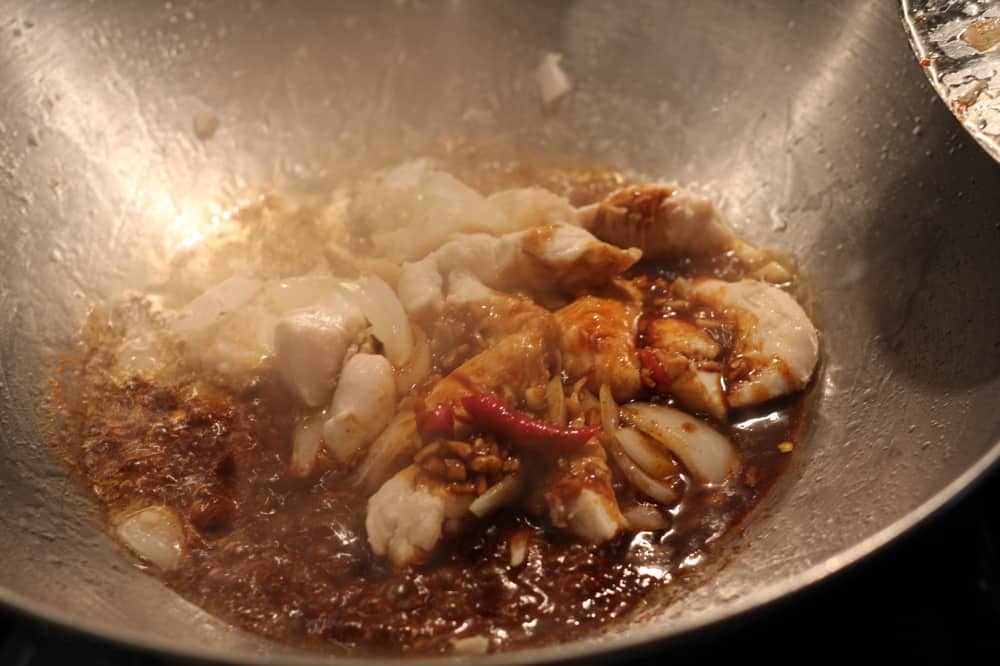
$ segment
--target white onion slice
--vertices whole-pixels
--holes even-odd
[[[676,491],[664,481],[655,479],[644,472],[629,457],[622,448],[619,438],[622,431],[620,429],[616,435],[610,438],[608,449],[618,467],[629,482],[639,490],[652,499],[662,504],[671,504],[678,498]]]
[[[413,351],[407,361],[401,366],[397,367],[396,380],[397,388],[400,394],[408,393],[427,377],[431,369],[431,355],[426,335],[420,327],[412,326],[412,332],[414,343]]]
[[[624,509],[623,514],[631,530],[640,531],[665,529],[669,527],[670,523],[666,516],[658,508],[645,504],[638,504]]]
[[[644,403],[633,403],[622,407],[621,411],[630,422],[670,450],[685,466],[696,479],[704,483],[720,483],[739,470],[740,464],[736,450],[727,438],[700,420],[682,411],[667,406]]]
[[[225,315],[248,303],[260,291],[262,284],[259,280],[237,276],[233,276],[217,284],[195,298],[186,306],[187,314],[174,322],[173,327],[179,332],[196,332],[205,330],[216,323]]]
[[[353,486],[366,495],[372,494],[387,480],[407,465],[421,443],[416,427],[415,413],[411,411],[400,411],[371,445],[359,463],[353,476]]]
[[[358,304],[371,324],[374,335],[383,345],[386,356],[394,367],[400,367],[407,362],[413,351],[413,338],[411,328],[405,312],[396,294],[386,282],[377,276],[370,275],[361,279],[359,283]]]
[[[546,416],[548,421],[555,424],[563,426],[567,424],[567,414],[564,389],[561,377],[557,374],[552,378],[547,385],[546,390],[547,411]]]
[[[605,433],[612,434],[616,433],[619,429],[619,412],[610,388],[607,384],[602,384],[599,390],[599,397],[602,426]]]
[[[536,71],[536,76],[542,96],[543,104],[548,107],[553,105],[572,90],[572,84],[560,64],[562,56],[556,53],[545,53],[539,66]]]
[[[667,450],[648,436],[632,428],[623,428],[616,432],[617,439],[624,451],[640,469],[654,478],[659,479],[675,476],[679,473],[678,467]]]
[[[518,498],[521,488],[521,480],[517,474],[506,477],[489,488],[469,505],[469,511],[478,517],[483,518],[505,506],[512,503]]]
[[[323,426],[327,416],[327,410],[323,409],[297,421],[294,428],[292,438],[292,449],[290,467],[292,473],[301,478],[306,478],[311,474],[315,466],[322,445],[323,431]]]
[[[162,506],[151,506],[125,516],[118,522],[117,533],[122,542],[139,557],[164,570],[170,570],[176,568],[183,553],[184,539],[182,526],[174,511]]]
[[[490,640],[487,636],[479,635],[459,638],[452,638],[450,642],[452,647],[452,653],[459,655],[483,655],[489,652],[490,644]]]
[[[522,528],[514,532],[509,541],[510,561],[510,567],[515,568],[521,566],[526,560],[528,552],[528,547],[531,533],[530,530]]]

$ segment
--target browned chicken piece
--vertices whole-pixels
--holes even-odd
[[[469,275],[487,287],[508,290],[522,290],[536,295],[571,294],[582,288],[603,285],[639,260],[641,252],[634,248],[624,248],[599,240],[582,227],[566,224],[544,226],[497,237],[485,234],[465,234],[451,240],[418,261],[403,264],[398,282],[399,298],[410,316],[425,317],[438,315],[456,300],[455,276]]]
[[[650,320],[646,330],[646,339],[650,346],[663,351],[674,352],[695,360],[712,360],[717,358],[721,351],[720,345],[707,334],[705,330],[688,321],[673,317]]]
[[[612,485],[612,474],[607,462],[607,456],[598,436],[590,440],[583,449],[574,454],[561,457],[547,481],[544,495],[552,524],[570,531],[579,537],[591,543],[599,543],[609,539],[626,527],[626,521],[620,510]]]
[[[466,361],[438,383],[431,391],[425,402],[429,408],[442,403],[455,403],[464,397],[483,392],[493,393],[516,405],[524,400],[526,390],[534,386],[544,385],[558,369],[558,357],[554,329],[551,325],[542,325],[504,337],[496,344]]]
[[[701,328],[691,322],[672,317],[663,319],[655,319],[649,322],[646,331],[646,341],[655,351],[656,356],[665,373],[671,380],[670,385],[660,386],[672,395],[684,406],[694,410],[706,413],[719,420],[723,420],[727,412],[727,406],[723,390],[721,368],[715,360],[721,352],[721,346]]]
[[[804,388],[812,378],[819,356],[819,340],[817,330],[802,307],[791,295],[777,287],[758,280],[747,279],[731,282],[712,279],[697,279],[683,286],[697,300],[727,314],[735,322],[737,337],[734,352],[728,363],[726,395],[730,406],[739,407],[757,404]]]
[[[437,384],[426,398],[427,407],[432,407],[443,402],[456,402],[461,398],[475,393],[492,392],[517,405],[525,399],[525,391],[533,386],[544,385],[559,369],[558,336],[555,316],[529,299],[509,295],[484,288],[481,299],[464,303],[461,308],[480,317],[473,327],[488,346],[484,351],[468,359]]]
[[[664,259],[687,255],[719,254],[731,248],[737,239],[723,220],[720,211],[709,199],[672,186],[647,184],[624,187],[614,191],[601,202],[578,209],[578,218],[581,224],[601,240],[623,247],[637,247],[642,251],[643,259]]]
[[[617,402],[625,402],[637,397],[642,388],[636,351],[637,321],[642,303],[631,290],[620,288],[597,295],[582,296],[557,312],[556,317],[560,331],[564,370],[573,378],[587,377],[587,388],[596,393],[604,383],[609,385]]]

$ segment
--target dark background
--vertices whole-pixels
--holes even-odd
[[[655,648],[626,662],[637,664],[731,659],[740,660],[796,661],[833,658],[864,659],[879,656],[899,660],[962,662],[974,659],[983,663],[999,663],[1000,647],[1000,473],[996,469],[965,496],[897,542],[845,572],[773,606],[686,639],[668,651]],[[166,666],[187,663],[137,652],[83,637],[0,608],[0,666],[98,665],[107,666],[149,664]]]

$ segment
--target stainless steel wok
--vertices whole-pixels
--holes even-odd
[[[810,426],[787,476],[725,552],[728,564],[670,606],[656,604],[599,638],[485,659],[552,661],[625,650],[738,616],[833,574],[900,535],[963,491],[1000,456],[1000,260],[1000,168],[971,141],[930,88],[907,45],[896,5],[888,2],[658,2],[434,3],[1,2],[0,27],[0,602],[94,634],[171,653],[243,662],[309,663],[331,658],[247,635],[200,611],[133,566],[103,531],[85,492],[65,474],[41,435],[37,408],[49,350],[65,345],[90,303],[143,281],[143,256],[156,232],[200,214],[221,193],[253,189],[321,165],[416,154],[439,134],[506,140],[546,155],[577,155],[715,189],[734,224],[752,239],[797,255],[813,286],[825,355]],[[558,111],[543,111],[532,72],[544,51],[559,52],[576,88]],[[192,117],[209,111],[221,121],[215,136],[203,142],[192,131]]]

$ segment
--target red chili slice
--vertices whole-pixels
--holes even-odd
[[[455,435],[455,428],[454,411],[451,405],[447,403],[440,403],[431,410],[421,412],[416,415],[416,422],[417,430],[423,441],[427,442],[437,439],[453,439]]]
[[[666,372],[652,349],[648,348],[641,348],[637,350],[638,357],[642,366],[648,369],[653,380],[658,384],[665,386],[669,386],[673,381]]]
[[[493,394],[484,393],[462,398],[462,404],[475,424],[485,430],[502,437],[513,446],[536,450],[563,453],[571,452],[582,448],[589,439],[600,433],[600,426],[573,428],[560,426],[535,419],[519,411],[509,404]]]

